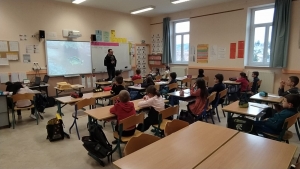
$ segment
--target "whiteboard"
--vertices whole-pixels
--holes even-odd
[[[104,60],[108,52],[108,49],[112,49],[116,58],[117,61],[116,70],[131,70],[131,65],[129,51],[129,44],[127,43],[120,43],[102,42],[92,42],[91,45],[92,66],[92,67],[95,73],[106,72],[107,72],[107,69],[105,65],[104,67]]]

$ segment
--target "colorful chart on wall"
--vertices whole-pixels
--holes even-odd
[[[209,45],[207,44],[200,44],[198,45],[197,46],[197,63],[208,63],[208,49]]]

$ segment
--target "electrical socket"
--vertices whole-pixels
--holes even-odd
[[[38,64],[38,62],[33,62],[34,64]]]

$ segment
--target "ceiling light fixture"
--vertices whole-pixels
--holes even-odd
[[[171,0],[171,3],[176,4],[189,1],[191,0]]]
[[[87,0],[72,0],[72,3],[77,4],[79,4]]]
[[[156,7],[154,6],[146,6],[148,7],[144,7],[130,12],[132,13],[130,14],[136,14],[148,11],[152,10]]]

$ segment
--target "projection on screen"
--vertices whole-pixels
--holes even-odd
[[[82,74],[92,73],[91,54],[91,49],[90,42],[82,42],[60,41],[46,41],[47,61],[48,75],[51,76],[71,75]]]

